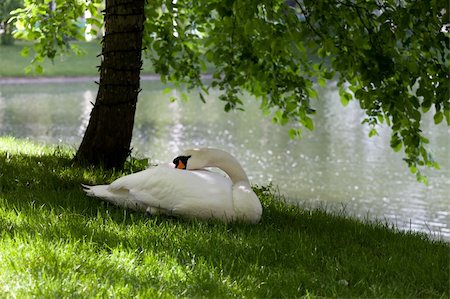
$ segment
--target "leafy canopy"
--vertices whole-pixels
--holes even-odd
[[[225,110],[242,108],[241,93],[247,91],[261,99],[261,110],[274,114],[274,120],[282,125],[292,120],[301,125],[289,131],[292,137],[299,137],[303,127],[313,129],[312,115],[314,110],[311,99],[316,98],[315,83],[324,86],[331,80],[336,80],[340,91],[341,100],[344,105],[355,98],[367,115],[364,122],[371,126],[370,136],[375,135],[377,124],[385,123],[392,129],[391,146],[396,152],[403,148],[407,164],[420,180],[425,180],[420,171],[423,166],[439,167],[426,148],[428,141],[421,131],[421,120],[425,112],[432,111],[436,125],[445,120],[450,126],[449,75],[449,33],[446,29],[449,18],[448,2],[440,0],[421,1],[393,0],[360,1],[348,0],[296,0],[292,1],[276,0],[219,0],[197,1],[175,0],[169,1],[158,0],[147,3],[144,45],[147,54],[163,81],[185,82],[190,87],[200,87],[205,94],[211,86],[224,91],[219,100],[224,101]],[[83,32],[77,25],[77,20],[87,9],[94,16],[86,22],[97,22],[100,0],[56,0],[52,11],[48,0],[25,0],[25,7],[14,12],[18,36],[35,40],[36,61],[46,57],[53,58],[58,51],[67,49],[69,39],[80,38]],[[206,64],[214,64],[213,79],[207,86],[201,79],[201,73],[206,70]]]

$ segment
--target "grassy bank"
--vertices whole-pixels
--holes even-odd
[[[100,59],[98,55],[101,51],[101,47],[98,41],[86,42],[76,42],[84,51],[84,55],[78,56],[74,54],[56,57],[53,62],[48,60],[43,63],[43,74],[37,74],[33,72],[27,75],[25,73],[25,69],[30,63],[33,57],[31,52],[26,58],[20,54],[24,46],[30,46],[30,43],[20,41],[10,46],[0,46],[0,77],[10,77],[41,76],[52,77],[97,76],[97,67],[100,63]],[[144,60],[143,74],[149,74],[153,73],[153,69],[150,64],[149,60]]]
[[[84,195],[80,187],[81,183],[103,183],[111,181],[122,173],[79,168],[71,164],[72,151],[62,148],[50,148],[8,138],[0,138],[0,294],[7,297],[135,297],[289,297],[314,296],[365,297],[449,297],[449,244],[428,240],[425,236],[393,231],[384,225],[368,224],[334,215],[319,210],[310,212],[281,203],[269,188],[257,188],[264,207],[263,219],[258,225],[227,224],[158,217],[149,218],[142,214],[121,210]],[[136,167],[131,162],[127,167],[127,173]]]

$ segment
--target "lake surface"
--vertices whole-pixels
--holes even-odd
[[[301,140],[291,140],[287,134],[289,126],[281,127],[273,124],[270,117],[264,117],[258,108],[259,102],[249,97],[245,99],[245,112],[223,112],[223,103],[217,100],[218,92],[211,92],[206,98],[207,104],[201,103],[197,92],[189,93],[187,102],[181,100],[181,90],[163,91],[166,87],[155,81],[144,81],[138,104],[132,147],[135,156],[149,158],[152,163],[169,162],[184,148],[204,146],[218,147],[231,152],[240,160],[254,184],[265,185],[272,182],[289,201],[297,202],[306,208],[318,206],[338,211],[344,210],[348,215],[374,220],[388,221],[401,229],[420,231],[430,234],[434,237],[450,240],[450,128],[443,124],[435,126],[430,115],[423,120],[423,127],[435,158],[442,165],[440,170],[428,170],[429,186],[418,183],[402,160],[403,154],[393,152],[389,147],[390,131],[385,127],[378,128],[379,136],[368,138],[369,127],[360,124],[364,117],[357,102],[352,102],[346,107],[341,106],[337,90],[333,87],[319,91],[319,99],[312,104],[318,110],[314,118],[316,129],[312,132],[305,130]],[[92,82],[67,82],[63,83],[17,84],[0,84],[0,135],[10,135],[50,144],[68,144],[76,148],[81,141],[98,87]],[[179,98],[174,103],[170,98]]]

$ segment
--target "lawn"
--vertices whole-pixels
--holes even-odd
[[[110,182],[124,173],[81,168],[72,164],[73,150],[60,147],[47,147],[21,140],[4,137],[0,140],[0,293],[6,297],[28,298],[69,297],[79,298],[102,297],[135,297],[139,298],[168,297],[252,297],[260,298],[333,297],[397,298],[402,297],[449,298],[449,244],[429,239],[424,235],[397,231],[384,223],[367,223],[319,210],[312,211],[284,204],[279,196],[269,187],[255,187],[264,207],[263,219],[258,225],[228,224],[160,217],[150,218],[140,213],[126,211],[85,196],[80,187],[81,183],[93,184]],[[127,164],[125,173],[134,172],[141,166],[131,159]]]
[[[34,72],[27,74],[25,72],[26,67],[29,65],[33,57],[31,49],[29,56],[24,56],[20,54],[24,47],[29,47],[32,45],[27,42],[16,41],[15,45],[7,46],[0,46],[0,77],[9,77],[40,76],[53,77],[94,76],[98,75],[97,67],[100,63],[100,59],[98,55],[101,51],[101,47],[98,41],[86,42],[78,42],[74,43],[83,50],[84,54],[80,56],[73,53],[68,55],[57,56],[53,62],[49,60],[44,61],[43,66],[43,73],[41,74]],[[153,73],[153,69],[148,59],[144,61],[143,74],[149,74]]]

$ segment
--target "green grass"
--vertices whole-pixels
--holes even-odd
[[[256,188],[264,207],[263,219],[258,225],[226,224],[159,217],[149,218],[140,213],[125,211],[84,195],[80,187],[81,183],[107,183],[123,173],[81,168],[71,164],[72,150],[59,147],[48,147],[10,138],[0,138],[0,295],[7,297],[27,298],[66,297],[133,297],[142,298],[165,297],[251,297],[261,298],[328,297],[449,298],[449,244],[431,240],[423,235],[396,231],[383,224],[366,223],[320,210],[308,211],[282,203],[269,187]],[[135,170],[135,163],[128,163],[126,173]]]
[[[7,46],[0,46],[0,77],[20,77],[29,76],[38,77],[42,76],[51,77],[55,77],[98,76],[97,66],[100,64],[100,58],[96,56],[101,52],[101,47],[98,41],[86,42],[76,42],[84,51],[84,55],[78,56],[73,53],[69,55],[57,56],[53,62],[49,60],[44,61],[43,66],[44,74],[39,74],[32,72],[27,75],[25,69],[30,63],[33,57],[32,53],[28,56],[22,56],[21,52],[24,46],[32,46],[27,42],[16,41],[15,45]],[[149,61],[145,59],[142,74],[149,74],[153,73],[153,69]]]

